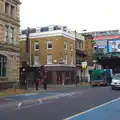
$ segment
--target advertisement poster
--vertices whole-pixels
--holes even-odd
[[[107,53],[107,40],[96,40],[96,46],[94,47],[98,48],[94,51],[97,53]]]
[[[118,40],[109,40],[108,43],[108,51],[111,52],[120,52],[120,39],[116,39]]]

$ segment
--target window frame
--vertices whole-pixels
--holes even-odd
[[[64,44],[64,50],[67,50],[68,48],[68,43],[65,39]],[[66,48],[65,46],[66,44]]]
[[[48,40],[47,43],[47,50],[51,50],[53,48],[52,41],[53,40]],[[50,43],[52,47],[50,48],[49,49],[49,45]]]
[[[74,59],[72,53],[70,56],[70,64],[73,65],[74,63]]]
[[[40,48],[36,49],[36,45],[39,45],[39,42],[34,42],[34,49],[35,51],[40,50],[38,49]]]
[[[10,26],[6,25],[4,27],[4,41],[7,42],[8,42],[9,34],[9,27]]]
[[[34,56],[34,65],[39,65],[40,63],[39,63],[39,56],[37,55]],[[35,59],[36,57],[38,57],[38,60]],[[36,61],[38,61],[38,63]],[[36,64],[37,63],[37,64]]]
[[[7,63],[8,65],[8,61],[6,56],[0,54],[0,77],[7,77],[8,68]],[[5,72],[5,73],[4,74],[4,72]]]
[[[53,61],[52,54],[47,54],[47,60],[47,64],[53,64]],[[49,57],[48,56],[51,56],[51,59],[48,59]],[[48,61],[51,60],[51,62]]]
[[[14,28],[12,27],[10,27],[10,43],[14,43]]]
[[[66,54],[64,57],[64,64],[68,64],[68,56]]]
[[[70,51],[73,51],[73,42],[70,42]],[[71,45],[72,45],[72,46],[71,47]]]

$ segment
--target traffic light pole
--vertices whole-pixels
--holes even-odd
[[[29,63],[29,66],[31,66],[31,46],[30,33],[30,28],[28,26],[26,36],[26,47],[27,59]]]

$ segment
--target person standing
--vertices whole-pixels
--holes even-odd
[[[40,73],[39,69],[37,69],[34,74],[34,79],[36,87],[36,90],[38,90],[40,82]]]
[[[45,71],[45,74],[43,82],[43,87],[46,91],[47,87],[47,71]]]

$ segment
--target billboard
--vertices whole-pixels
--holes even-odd
[[[106,53],[107,51],[107,40],[97,40],[95,41],[96,43],[95,47],[97,48],[95,51],[95,53]]]
[[[108,40],[108,52],[120,52],[120,39],[115,39],[113,40]]]

